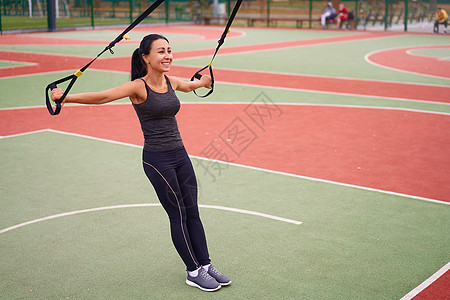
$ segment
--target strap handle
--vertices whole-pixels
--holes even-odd
[[[78,77],[74,74],[71,75],[48,84],[45,90],[46,96],[46,105],[48,110],[51,115],[58,115],[60,112],[62,107],[62,103],[66,97],[75,82]],[[51,101],[51,97],[49,95],[49,91],[53,90],[53,89],[57,88],[57,84],[59,84],[67,81],[70,80],[69,84],[64,92],[63,96],[59,99],[55,101],[56,106],[54,110],[52,105]]]
[[[58,115],[60,112],[62,107],[62,103],[75,82],[78,77],[82,75],[85,70],[99,57],[105,52],[109,50],[111,54],[114,54],[112,47],[114,47],[116,43],[120,42],[124,38],[129,40],[129,36],[126,34],[130,31],[155,10],[164,0],[157,0],[145,11],[135,20],[114,40],[101,52],[93,59],[87,64],[79,70],[73,74],[48,84],[45,90],[46,96],[46,105],[50,114],[53,115]],[[62,83],[69,80],[71,80],[62,97],[55,101],[56,106],[54,111],[53,109],[49,95],[49,91],[54,90],[52,89],[57,88],[57,84]]]
[[[196,79],[200,80],[202,76],[201,72],[205,70],[205,69],[209,69],[210,76],[212,81],[211,85],[211,89],[204,95],[201,95],[197,94],[196,90],[193,91],[195,95],[201,98],[204,98],[208,96],[213,93],[214,87],[214,77],[212,68],[210,63],[210,65],[206,66],[203,68],[199,70],[192,76],[191,81],[195,81],[193,80]]]

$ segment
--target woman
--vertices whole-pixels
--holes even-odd
[[[210,262],[204,230],[199,216],[197,200],[197,184],[195,174],[190,160],[183,145],[175,117],[180,107],[180,102],[173,90],[189,92],[201,87],[211,88],[211,78],[205,74],[200,80],[185,82],[174,77],[165,75],[170,69],[173,58],[169,42],[163,35],[151,34],[143,38],[138,49],[133,52],[132,61],[131,81],[112,89],[100,92],[86,93],[68,95],[62,103],[102,104],[126,97],[130,99],[139,119],[145,139],[143,153],[143,165],[145,173],[154,187],[159,199],[169,218],[172,240],[176,249],[186,266],[188,272],[186,283],[205,291],[217,291],[221,286],[230,284],[231,280],[216,270]],[[58,88],[51,91],[51,96],[53,101],[62,97],[63,91]]]

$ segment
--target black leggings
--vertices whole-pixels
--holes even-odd
[[[143,166],[146,174],[153,186],[156,192],[160,202],[167,213],[170,220],[170,227],[172,240],[176,249],[186,266],[188,271],[192,271],[203,265],[209,264],[210,262],[204,230],[199,215],[197,200],[197,183],[194,171],[190,160],[184,147],[172,150],[155,152],[143,151]]]

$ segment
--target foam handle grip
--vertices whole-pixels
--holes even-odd
[[[200,73],[196,73],[194,76],[194,78],[198,79],[199,81],[201,79],[202,75]]]

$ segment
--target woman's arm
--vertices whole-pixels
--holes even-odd
[[[211,88],[212,81],[210,76],[208,75],[203,75],[200,80],[190,81],[184,81],[177,78],[176,77],[168,76],[174,90],[185,92],[190,92],[199,88],[203,87],[207,88]]]
[[[92,104],[102,104],[106,103],[123,98],[128,97],[136,97],[136,92],[140,84],[134,81],[130,81],[119,86],[108,90],[97,92],[93,92],[74,94],[68,94],[62,103],[69,103]],[[62,89],[56,88],[51,91],[51,97],[53,101],[61,98],[63,94]]]

